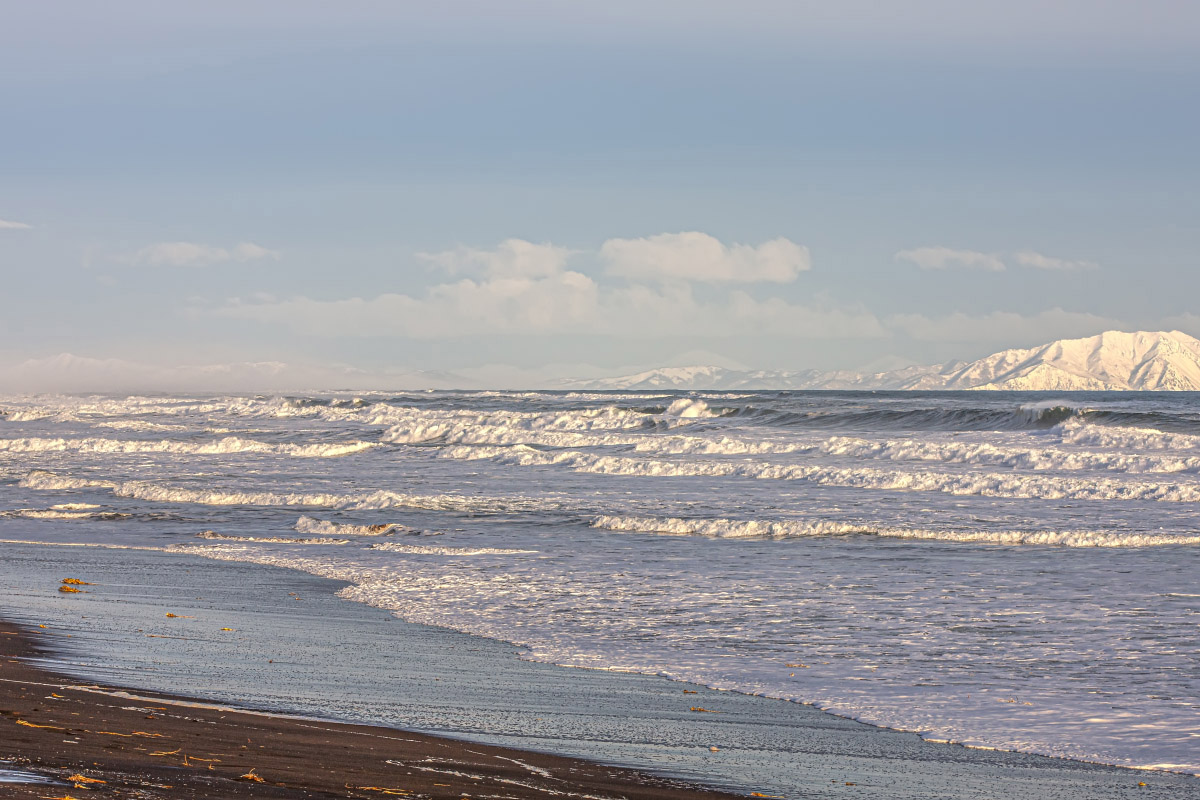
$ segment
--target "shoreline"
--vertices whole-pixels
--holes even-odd
[[[1147,772],[1043,756],[927,742],[914,734],[868,725],[799,704],[685,684],[658,677],[562,667],[520,660],[513,646],[449,630],[403,622],[386,611],[334,596],[340,582],[285,568],[214,560],[162,550],[106,550],[30,544],[7,549],[4,576],[12,591],[0,614],[29,626],[48,621],[58,647],[42,656],[42,668],[77,684],[96,681],[138,688],[134,694],[159,697],[180,693],[217,703],[316,720],[352,720],[372,730],[421,731],[472,749],[496,744],[519,753],[555,753],[597,764],[607,763],[736,796],[757,792],[784,797],[844,797],[847,791],[896,798],[992,798],[1000,791],[1037,791],[1048,797],[1145,797],[1161,790],[1173,797],[1200,797],[1200,780],[1179,773]],[[63,595],[56,591],[62,576],[77,573],[94,584],[85,594]],[[687,713],[692,705],[719,710],[719,714]]]
[[[29,663],[30,659],[54,656],[54,648],[40,637],[54,634],[24,628],[0,618],[0,726],[6,727],[0,757],[5,766],[53,779],[55,787],[90,790],[89,796],[154,798],[323,797],[366,798],[388,796],[455,798],[484,794],[515,798],[618,796],[633,799],[724,800],[745,796],[577,759],[475,743],[388,728],[327,721],[253,710],[124,687],[85,684]],[[5,796],[18,800],[46,797],[47,783],[5,783]]]

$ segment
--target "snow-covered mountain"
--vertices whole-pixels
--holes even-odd
[[[1057,341],[1037,348],[1008,350],[971,363],[946,375],[944,384],[936,388],[1065,391],[1091,390],[1200,391],[1200,340],[1178,331],[1128,333],[1111,331],[1088,338]]]
[[[563,388],[597,390],[780,390],[823,389],[912,390],[1125,391],[1200,391],[1200,341],[1182,332],[1127,332],[1111,331],[1091,337],[1056,341],[1036,348],[1007,350],[970,362],[955,362],[934,366],[913,366],[877,373],[802,371],[742,371],[709,366],[663,368],[626,376],[566,383]]]

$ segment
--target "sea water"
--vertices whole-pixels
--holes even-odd
[[[835,393],[430,393],[404,395],[319,393],[288,397],[15,397],[0,399],[0,538],[17,541],[167,549],[219,559],[285,566],[349,582],[343,597],[385,608],[406,619],[517,643],[530,658],[563,665],[654,673],[724,689],[810,703],[841,715],[942,740],[1130,766],[1200,772],[1200,398],[1189,394]]]

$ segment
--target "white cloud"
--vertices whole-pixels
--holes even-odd
[[[247,262],[265,259],[278,260],[280,253],[250,242],[242,242],[229,249],[190,242],[163,242],[146,246],[131,255],[116,259],[125,263],[142,266],[195,267],[231,262]]]
[[[29,224],[21,222],[0,219],[0,230],[24,230],[31,229],[33,226]]]
[[[578,272],[564,272],[543,278],[495,278],[479,281],[466,279],[431,287],[422,298],[401,294],[327,301],[301,297],[278,300],[235,301],[213,311],[219,315],[284,326],[296,331],[325,336],[388,336],[425,339],[488,335],[574,334],[628,337],[767,334],[782,337],[822,339],[839,338],[882,338],[889,335],[873,314],[860,307],[843,308],[799,305],[776,298],[761,300],[739,290],[717,300],[698,299],[688,284],[676,283],[655,287],[639,284],[606,289]]]
[[[923,247],[897,252],[894,258],[912,263],[924,270],[971,269],[990,271],[1003,271],[1006,267],[998,255],[969,250],[957,250],[940,246],[934,247]]]
[[[561,272],[573,251],[547,243],[538,244],[515,238],[510,238],[500,243],[495,249],[487,250],[460,246],[452,250],[433,253],[418,253],[417,257],[441,268],[451,274],[469,273],[500,277],[532,278],[549,276]]]
[[[943,317],[933,318],[918,314],[901,314],[890,317],[885,321],[888,328],[902,332],[917,340],[939,342],[989,343],[1008,348],[1038,344],[1059,339],[1089,336],[1107,330],[1126,328],[1122,322],[1092,314],[1066,311],[1060,308],[1054,308],[1031,315],[999,311],[977,316],[957,312]]]
[[[638,279],[663,279],[686,280],[714,283],[725,282],[791,282],[801,272],[812,268],[808,249],[785,238],[778,238],[756,246],[736,244],[726,245],[710,235],[699,232],[683,232],[674,234],[667,233],[636,239],[610,239],[601,246],[600,256],[608,265],[608,274]]]
[[[1023,266],[1038,269],[1060,271],[1079,271],[1096,269],[1100,266],[1094,262],[1083,260],[1069,260],[1047,256],[1033,251],[1022,251],[1015,254],[1016,261]]]

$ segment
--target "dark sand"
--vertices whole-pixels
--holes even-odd
[[[731,798],[735,795],[692,787],[676,781],[572,759],[367,726],[343,724],[257,713],[132,690],[86,685],[31,665],[25,659],[44,654],[37,633],[0,621],[0,756],[3,766],[56,779],[57,784],[0,783],[0,795],[15,800],[38,798],[295,798],[468,797],[523,798],[578,797],[671,798]]]

